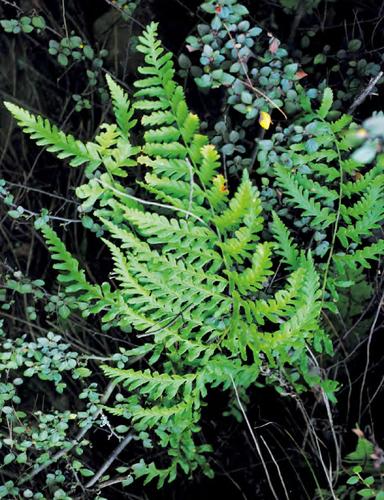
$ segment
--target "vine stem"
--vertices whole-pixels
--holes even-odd
[[[81,429],[75,437],[68,448],[62,449],[55,454],[46,462],[42,464],[37,468],[23,478],[19,481],[19,485],[21,485],[32,479],[37,475],[49,467],[56,462],[61,458],[66,455],[76,446],[77,446],[84,436],[85,436],[101,413],[103,409],[99,408],[93,417],[92,422]],[[112,380],[108,385],[101,399],[101,404],[105,404],[108,400],[118,382]]]
[[[234,39],[230,32],[230,31],[226,24],[223,24],[230,38],[234,45],[234,48],[236,52],[238,60],[244,72],[247,81],[244,81],[237,78],[238,80],[263,98],[268,102],[275,108],[279,110],[286,120],[288,118],[284,111],[268,96],[254,86],[251,80],[246,66],[243,60],[240,55]]]

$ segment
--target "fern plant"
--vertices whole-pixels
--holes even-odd
[[[271,227],[279,243],[279,253],[288,267],[292,269],[296,267],[298,252],[293,250],[293,239],[308,241],[308,246],[314,249],[314,255],[322,275],[323,285],[331,294],[334,301],[334,311],[339,297],[337,289],[351,287],[373,261],[377,261],[384,248],[384,240],[379,237],[384,214],[384,177],[380,160],[372,165],[357,159],[351,152],[356,135],[362,133],[349,115],[343,115],[334,122],[331,118],[333,97],[331,89],[327,88],[324,93],[321,105],[318,110],[313,110],[308,99],[301,99],[305,114],[296,120],[290,134],[275,134],[275,142],[264,141],[259,154],[260,167],[258,171],[272,177],[275,189],[280,192],[280,206],[275,206],[276,212]],[[293,137],[293,141],[287,143],[288,137]]]
[[[66,293],[77,298],[77,305],[84,316],[97,315],[107,329],[112,326],[130,334],[133,348],[124,352],[130,364],[129,368],[111,363],[101,367],[106,377],[114,380],[122,387],[113,404],[104,409],[112,414],[129,420],[138,433],[148,438],[148,434],[166,451],[168,458],[156,463],[144,460],[132,466],[134,477],[144,477],[146,482],[156,478],[160,485],[175,478],[180,469],[189,475],[199,467],[208,475],[212,474],[207,453],[212,449],[202,438],[202,408],[209,402],[208,393],[213,387],[232,392],[239,387],[241,395],[258,380],[264,367],[278,372],[299,390],[322,383],[311,369],[309,350],[331,352],[331,346],[319,323],[321,288],[311,255],[298,252],[287,238],[283,257],[290,260],[294,268],[282,286],[283,275],[277,278],[276,264],[282,259],[276,243],[263,239],[263,220],[260,196],[246,172],[232,197],[220,169],[219,154],[199,130],[199,118],[189,111],[182,87],[175,82],[172,55],[163,49],[157,37],[157,26],[153,22],[141,36],[138,50],[144,54],[145,65],[138,70],[143,77],[137,81],[133,107],[125,93],[111,78],[107,76],[116,122],[105,126],[95,141],[84,144],[65,134],[45,120],[9,103],[5,104],[27,134],[61,158],[67,158],[72,166],[86,165],[88,181],[76,190],[85,211],[90,211],[103,225],[103,242],[110,251],[113,262],[111,281],[99,285],[91,283],[53,229],[46,224],[42,230]],[[145,181],[136,181],[143,194],[139,197],[122,184],[122,179],[137,165],[146,167]],[[141,147],[132,145],[128,134],[136,123],[134,116],[141,114],[141,123],[145,130]],[[135,368],[131,363],[138,359],[142,362]]]

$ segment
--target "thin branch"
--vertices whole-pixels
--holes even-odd
[[[55,454],[46,462],[21,479],[18,484],[21,485],[32,479],[41,472],[43,471],[59,460],[61,458],[66,455],[76,446],[77,446],[86,434],[91,428],[93,424],[103,410],[99,408],[93,417],[92,422],[81,429],[76,436],[72,442],[69,448],[63,449],[59,451]],[[101,405],[105,404],[111,395],[117,383],[116,381],[112,381],[107,387],[101,399]]]
[[[380,71],[375,77],[371,79],[367,86],[356,98],[351,105],[348,110],[348,114],[353,114],[356,108],[362,104],[368,96],[372,93],[373,89],[378,82],[382,77],[384,75],[383,71]]]
[[[11,2],[7,0],[1,0],[2,3],[6,5],[10,6],[14,8],[19,12],[22,12],[22,9],[18,6],[17,5],[15,2]]]
[[[86,483],[85,488],[90,488],[95,485],[95,484],[106,471],[112,464],[118,456],[124,449],[132,440],[134,436],[133,434],[128,434],[124,439],[109,456],[108,458],[93,477]]]
[[[260,437],[270,456],[277,470],[282,487],[283,487],[286,498],[289,500],[289,497],[287,489],[279,466],[269,446],[266,441],[262,435],[260,435]]]
[[[229,29],[225,23],[224,26],[230,38],[234,45],[234,48],[236,52],[238,60],[244,72],[247,81],[244,81],[238,78],[238,80],[270,103],[274,108],[278,109],[283,116],[287,119],[288,118],[284,111],[268,96],[254,86],[249,76],[247,68],[243,60],[240,55],[239,51],[237,47],[234,39]]]
[[[70,37],[69,36],[68,28],[67,26],[66,15],[65,0],[62,0],[62,9],[63,19],[64,27],[66,38]]]
[[[375,328],[382,308],[384,304],[384,292],[378,306],[369,334],[368,339],[366,351],[367,355],[365,368],[364,371],[363,378],[361,386],[359,404],[359,420],[361,416],[364,388],[369,368],[370,360],[370,350],[374,332],[375,332]]]
[[[236,385],[233,378],[231,374],[230,375],[231,381],[234,388],[235,393],[238,405],[243,415],[245,421],[254,443],[262,463],[267,479],[270,488],[273,496],[275,500],[279,500],[279,499],[273,486],[272,482],[262,454],[261,449],[255,434],[249,421],[243,406],[240,399]]]

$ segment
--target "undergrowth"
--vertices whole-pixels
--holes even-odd
[[[333,419],[338,416],[339,368],[367,341],[367,358],[360,391],[359,414],[361,418],[372,341],[380,313],[381,301],[371,328],[365,316],[375,302],[383,249],[383,115],[378,113],[361,123],[349,113],[342,113],[343,103],[360,90],[351,71],[345,84],[348,93],[333,92],[324,80],[305,85],[306,73],[274,35],[247,20],[248,9],[234,0],[202,3],[202,10],[214,18],[187,39],[187,52],[199,52],[201,69],[183,53],[178,57],[182,78],[192,74],[201,91],[222,88],[218,122],[213,127],[190,110],[183,87],[176,81],[173,55],[162,46],[155,23],[150,23],[138,39],[137,51],[145,58],[131,96],[108,72],[103,80],[100,63],[90,85],[110,96],[113,121],[100,124],[94,140],[82,141],[44,118],[10,102],[4,103],[23,131],[41,147],[76,170],[76,219],[22,206],[12,193],[12,183],[0,182],[0,197],[16,227],[33,219],[37,237],[45,241],[58,279],[50,292],[42,279],[30,279],[3,262],[0,299],[3,318],[0,323],[1,425],[2,483],[0,497],[51,498],[71,499],[91,494],[101,500],[102,490],[118,483],[123,489],[154,482],[159,489],[181,478],[212,477],[218,472],[215,444],[209,437],[207,413],[213,412],[217,395],[225,401],[221,418],[231,418],[249,431],[273,497],[278,499],[258,438],[246,415],[256,388],[270,387],[295,402],[307,427],[302,454],[316,484],[316,498],[353,498],[357,495],[382,499],[382,451],[372,432],[368,439],[357,427],[358,447],[341,461],[339,438]],[[73,33],[50,45],[50,52],[63,67],[75,61],[95,65],[95,51]],[[0,22],[6,33],[46,35],[46,21],[35,13]],[[91,433],[104,433],[120,442],[101,466],[92,465]],[[26,387],[49,393],[50,404],[36,402],[37,412],[24,402]],[[317,405],[321,407],[328,444],[321,443],[312,421]],[[289,497],[278,463],[261,435],[262,442],[277,471],[281,490]],[[86,231],[82,249],[70,243],[79,222]],[[301,2],[280,0],[285,13],[299,9],[297,23],[303,15]],[[20,337],[13,336],[7,322],[17,320],[26,328]],[[123,452],[129,456],[115,469],[119,476],[111,477],[109,470]],[[83,95],[75,98],[77,111],[92,107]],[[101,250],[92,258],[84,250],[88,240]],[[128,17],[137,3],[117,2]],[[305,1],[311,16],[323,2]],[[317,398],[309,413],[303,405],[303,398]],[[310,63],[302,53],[295,52],[308,70]],[[352,344],[351,355],[346,352],[345,338]],[[316,457],[306,458],[306,448]],[[370,400],[380,392],[381,382]]]
[[[164,52],[156,36],[156,25],[152,24],[140,38],[139,50],[144,53],[146,64],[138,70],[145,76],[134,84],[137,89],[132,109],[125,93],[112,79],[108,78],[117,123],[103,126],[104,131],[93,142],[83,143],[65,135],[43,118],[34,116],[10,103],[5,104],[21,126],[32,138],[62,159],[69,158],[72,167],[85,164],[90,181],[76,190],[83,201],[83,209],[90,209],[104,227],[103,241],[110,251],[114,264],[113,283],[91,284],[75,259],[66,249],[54,231],[45,224],[41,229],[50,250],[66,293],[77,297],[76,304],[85,315],[99,314],[104,324],[132,332],[137,345],[124,353],[129,360],[137,356],[148,359],[149,369],[118,368],[106,365],[102,367],[104,374],[130,391],[105,409],[114,415],[128,418],[137,432],[154,432],[159,445],[168,449],[169,465],[161,467],[152,463],[140,462],[132,467],[134,475],[149,480],[157,477],[160,486],[167,480],[174,480],[179,468],[188,474],[200,466],[209,476],[212,472],[205,455],[212,448],[199,437],[201,414],[210,386],[244,393],[266,367],[277,370],[297,391],[321,383],[320,377],[311,373],[312,361],[306,349],[331,352],[331,346],[319,324],[321,289],[311,256],[295,251],[297,262],[284,287],[276,277],[273,260],[279,253],[276,243],[262,239],[263,222],[261,200],[246,171],[236,191],[231,198],[224,177],[219,172],[219,157],[215,149],[199,131],[199,119],[188,110],[182,89],[173,80],[174,71],[170,53]],[[132,196],[121,186],[120,178],[128,175],[138,163],[150,168],[140,186],[153,194],[158,202]],[[135,125],[133,109],[143,112],[141,122],[146,129],[142,147],[131,145],[128,134]]]

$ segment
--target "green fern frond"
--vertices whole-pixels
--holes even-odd
[[[298,183],[306,191],[311,194],[314,198],[322,200],[322,203],[328,206],[333,206],[335,201],[337,201],[339,197],[339,193],[335,190],[327,186],[322,185],[308,176],[296,173],[295,178]],[[340,174],[337,175],[340,176]]]
[[[109,74],[107,74],[106,79],[112,99],[113,106],[116,122],[120,130],[123,137],[126,138],[128,137],[131,129],[136,125],[137,121],[136,119],[133,119],[134,112],[130,105],[129,99],[127,95],[121,87],[113,80]]]
[[[271,224],[271,230],[274,235],[278,245],[276,249],[276,253],[281,256],[284,262],[293,270],[297,269],[299,260],[299,252],[296,245],[293,240],[289,233],[288,229],[276,213],[274,211],[273,216],[273,220]]]
[[[299,267],[287,279],[288,283],[285,289],[277,291],[274,297],[266,301],[261,302],[259,310],[259,314],[256,319],[260,321],[260,317],[264,316],[274,323],[281,323],[283,319],[291,316],[294,314],[296,297],[299,291],[303,286],[305,278],[305,270],[303,267]]]
[[[324,90],[322,98],[321,105],[317,113],[320,117],[324,119],[328,114],[331,109],[333,102],[333,93],[331,88],[327,87]]]
[[[164,244],[163,251],[166,252],[170,251],[175,252],[175,257],[179,257],[187,252],[192,252],[198,254],[207,244],[213,247],[216,243],[217,237],[213,231],[208,228],[197,225],[191,221],[183,219],[178,220],[174,218],[170,219],[154,212],[143,212],[138,210],[125,207],[124,212],[127,222],[131,223],[139,232],[142,235],[150,239],[147,241],[152,244]]]
[[[206,145],[201,148],[202,161],[199,170],[199,177],[203,185],[207,186],[218,173],[219,167],[219,156],[214,146],[210,145]]]
[[[353,119],[351,115],[343,114],[339,119],[335,121],[330,124],[332,132],[335,134],[337,134],[345,130],[351,123]]]
[[[64,133],[46,119],[40,116],[36,116],[10,102],[3,103],[16,120],[21,128],[40,146],[46,146],[48,151],[56,154],[59,159],[70,159],[69,164],[74,167],[87,163],[88,164],[87,171],[91,172],[97,168],[102,162],[99,154],[97,145],[89,142],[85,144],[80,141],[75,139],[72,135]]]
[[[292,359],[303,359],[303,354],[307,348],[307,344],[319,330],[317,321],[321,310],[321,292],[319,284],[319,279],[314,267],[312,259],[310,258],[304,260],[302,264],[305,271],[302,287],[300,293],[295,302],[294,314],[288,319],[282,323],[278,331],[273,333],[267,340],[262,341],[263,347],[270,362],[273,366],[277,361],[280,367],[285,363],[292,362]],[[291,352],[285,351],[278,348],[290,341]],[[275,352],[280,352],[277,356]]]
[[[252,257],[251,266],[240,273],[231,272],[230,276],[236,287],[242,295],[246,295],[251,292],[256,292],[265,286],[269,276],[274,273],[271,271],[272,263],[271,259],[273,246],[269,243],[265,242],[257,245],[256,249]]]
[[[103,241],[110,251],[112,263],[111,281],[100,286],[88,284],[84,273],[54,232],[48,228],[43,229],[57,269],[68,293],[77,294],[84,315],[97,314],[104,327],[128,333],[132,348],[119,357],[118,368],[113,365],[116,358],[102,368],[103,374],[121,386],[119,397],[105,409],[114,415],[127,419],[136,431],[148,432],[168,454],[166,469],[140,462],[133,467],[135,477],[162,482],[174,479],[179,469],[189,474],[199,467],[210,472],[206,454],[210,449],[201,436],[202,407],[212,386],[232,390],[234,381],[243,395],[257,380],[264,362],[298,375],[302,383],[309,378],[307,347],[314,344],[314,336],[320,329],[318,320],[322,301],[319,279],[311,259],[300,255],[283,223],[275,216],[273,229],[280,247],[266,240],[261,199],[246,170],[232,197],[221,168],[219,155],[206,136],[199,133],[200,119],[189,111],[182,87],[175,82],[172,55],[164,51],[157,37],[157,24],[151,23],[139,39],[139,49],[144,56],[144,66],[139,70],[143,78],[137,82],[133,109],[124,91],[107,76],[117,124],[104,125],[95,142],[85,145],[68,137],[46,122],[18,109],[19,118],[37,139],[64,157],[69,157],[78,164],[91,162],[93,151],[106,168],[76,191],[84,201],[83,207],[97,217],[103,232]],[[335,202],[334,192],[321,191],[321,196],[311,193],[321,184],[319,179],[294,178],[277,166],[277,179],[295,207],[312,217],[314,223],[324,228],[333,223],[335,214],[322,204]],[[131,109],[140,111],[145,129],[141,146],[131,146],[128,135],[135,122]],[[128,190],[121,180],[137,162],[149,169],[135,183],[137,191]],[[330,141],[321,139],[318,146],[326,150],[311,157],[308,164],[326,164],[332,153],[327,148]],[[274,256],[282,258],[294,271],[286,280],[274,263]],[[124,355],[133,363],[139,356],[143,365],[124,367]],[[308,153],[297,149],[297,158]],[[140,188],[145,188],[147,196],[141,197]]]
[[[255,232],[261,230],[263,220],[260,216],[262,209],[261,202],[257,191],[250,181],[248,173],[245,169],[243,175],[243,179],[235,194],[229,202],[229,207],[224,210],[221,214],[214,217],[214,222],[216,226],[221,232],[225,231],[227,232],[239,228],[243,222],[247,225],[251,224],[255,226]]]
[[[290,175],[286,168],[280,165],[275,165],[275,171],[278,185],[282,187],[289,198],[290,204],[301,209],[304,216],[312,217],[314,225],[322,228],[326,228],[335,221],[336,215],[330,211],[328,207],[322,207],[320,203],[315,201],[313,196],[302,186],[298,183],[297,178]]]
[[[364,192],[374,183],[376,178],[382,176],[382,169],[378,164],[362,175],[354,177],[353,180],[348,181],[343,184],[343,192],[344,196],[350,198],[354,195],[359,195]]]
[[[334,256],[335,264],[341,269],[347,266],[352,269],[355,269],[357,265],[359,265],[367,269],[371,268],[370,260],[377,261],[379,257],[381,257],[384,251],[384,240],[380,238],[380,240],[370,245],[367,245],[360,249],[356,250],[351,254],[337,254]]]
[[[376,176],[363,192],[362,197],[357,202],[350,206],[343,206],[343,217],[349,222],[351,218],[356,219],[362,218],[371,212],[382,210],[382,203],[379,201],[384,199],[384,175],[376,175]]]
[[[67,293],[72,293],[81,292],[81,300],[88,300],[94,298],[100,298],[100,294],[99,287],[90,284],[86,279],[84,270],[80,270],[78,261],[67,250],[65,246],[53,229],[46,225],[41,228],[41,229],[51,254],[51,258],[56,262],[52,267],[60,272],[58,278],[59,282],[63,283]]]
[[[207,210],[197,202],[196,197],[201,202],[203,202],[205,195],[201,188],[193,183],[188,183],[184,181],[180,181],[158,176],[153,174],[147,173],[145,176],[145,182],[139,183],[142,187],[151,193],[154,194],[157,199],[176,208],[180,208],[186,211],[193,213],[198,216],[203,216],[207,215]]]
[[[143,371],[139,371],[131,369],[125,370],[104,365],[100,367],[109,378],[113,378],[117,383],[121,383],[131,391],[139,389],[141,394],[145,394],[150,398],[155,401],[164,396],[171,400],[182,390],[182,394],[185,398],[192,392],[192,384],[197,376],[191,374],[183,376],[162,374],[148,370]]]
[[[130,274],[129,269],[129,265],[126,257],[119,247],[118,247],[110,241],[103,238],[102,241],[107,245],[111,252],[115,264],[113,272],[116,278],[120,283],[122,290],[131,298],[137,296],[142,297],[142,302],[148,302],[150,299],[150,294],[146,288],[141,285],[135,277]]]

